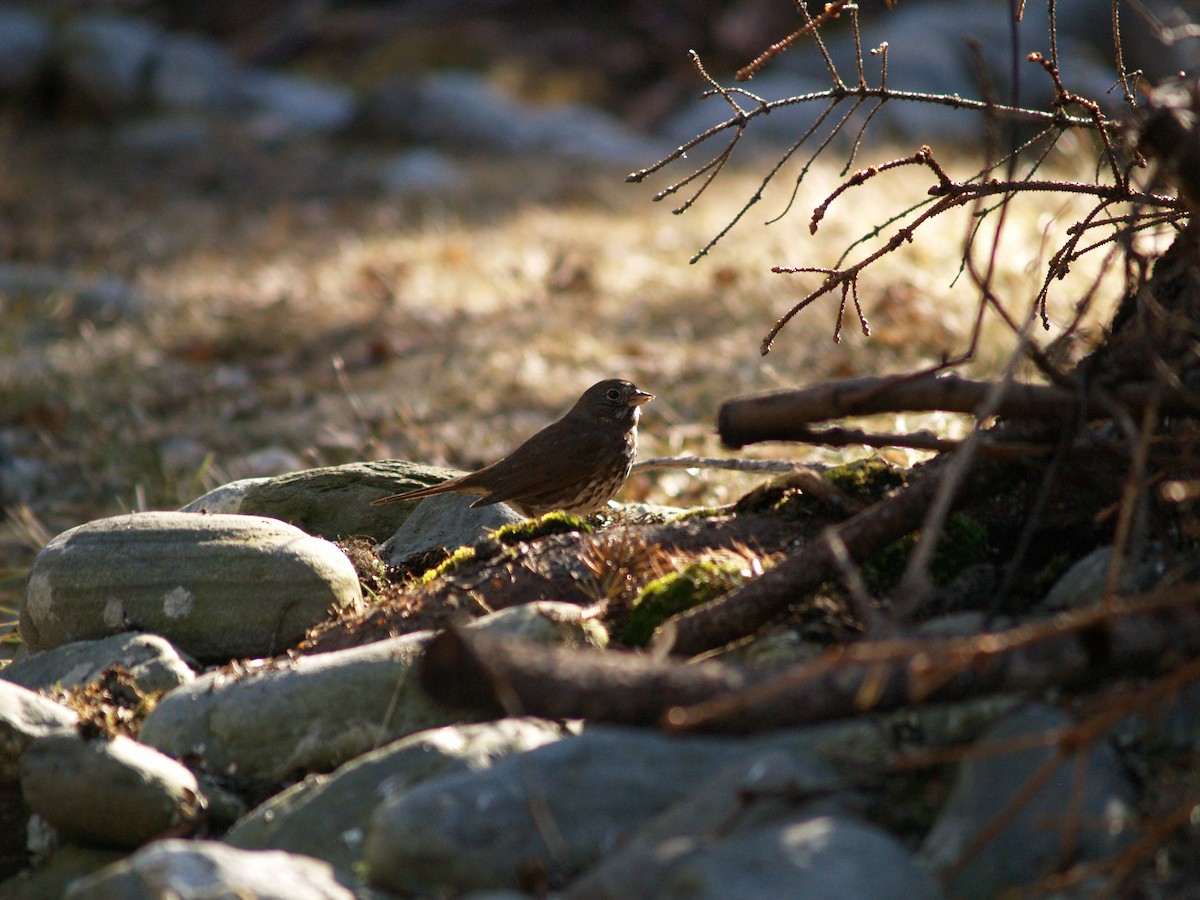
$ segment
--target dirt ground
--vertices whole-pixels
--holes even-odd
[[[626,377],[658,395],[643,416],[640,457],[725,454],[713,434],[716,411],[726,397],[839,377],[913,370],[966,347],[976,296],[958,269],[968,218],[947,218],[864,276],[860,291],[873,334],[865,338],[849,318],[840,344],[832,341],[837,300],[828,297],[796,318],[764,358],[758,344],[775,320],[815,284],[814,278],[771,274],[771,265],[829,265],[872,224],[923,198],[928,176],[900,172],[843,197],[812,236],[808,214],[839,182],[834,160],[810,173],[790,214],[768,226],[786,207],[797,172],[785,168],[760,205],[704,260],[687,262],[758,187],[767,166],[758,162],[725,172],[696,207],[680,217],[650,198],[669,181],[626,185],[623,172],[546,159],[462,158],[469,184],[451,194],[398,198],[377,188],[378,166],[403,148],[351,140],[266,144],[232,131],[202,148],[168,157],[131,154],[97,126],[34,123],[0,119],[0,265],[42,266],[82,281],[120,278],[141,300],[131,315],[95,315],[58,294],[0,297],[0,427],[13,453],[45,464],[45,482],[30,504],[8,507],[0,547],[0,629],[13,620],[34,550],[57,532],[89,519],[137,509],[174,509],[211,487],[256,471],[254,453],[286,450],[306,466],[392,456],[469,468],[491,461],[565,409],[585,386],[603,377]],[[1048,255],[1076,210],[1068,200],[1034,198],[1010,211],[995,285],[1016,315],[1028,308]],[[621,496],[686,506],[730,502],[762,477],[675,469],[636,473]],[[1052,293],[1051,318],[1064,322],[1096,269],[1082,264]],[[768,445],[744,454],[831,462],[869,453]],[[1005,358],[1010,342],[993,322],[970,371],[990,372]],[[945,415],[866,424],[959,435],[966,424]],[[895,463],[913,462],[914,453],[885,451]],[[864,164],[912,150],[874,151]],[[1050,161],[1069,175],[1071,159]],[[968,175],[970,158],[955,162]]]

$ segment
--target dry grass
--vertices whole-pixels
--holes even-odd
[[[238,471],[241,457],[267,447],[287,448],[312,465],[394,456],[468,467],[490,461],[564,409],[585,386],[602,377],[624,376],[659,394],[643,419],[641,456],[720,453],[713,432],[716,408],[731,395],[847,376],[908,370],[965,348],[976,299],[965,276],[954,284],[967,218],[947,219],[862,279],[862,295],[874,336],[866,340],[849,322],[841,345],[831,342],[835,303],[830,297],[795,320],[766,359],[758,355],[759,338],[812,283],[768,272],[771,265],[827,265],[871,224],[924,196],[926,176],[902,171],[842,198],[815,237],[808,234],[808,213],[837,183],[833,168],[818,167],[791,214],[768,228],[761,223],[782,210],[790,186],[781,184],[706,261],[686,263],[758,185],[755,172],[727,172],[697,209],[681,217],[649,202],[652,189],[623,184],[622,174],[547,161],[470,161],[471,187],[452,196],[401,200],[379,194],[367,175],[391,148],[320,144],[265,148],[231,135],[212,151],[164,161],[135,160],[87,131],[39,131],[11,125],[0,129],[5,172],[0,252],[10,261],[50,265],[81,276],[125,278],[149,299],[137,320],[98,324],[74,318],[50,300],[10,304],[0,348],[0,416],[17,452],[51,463],[58,481],[34,509],[49,534],[94,517],[140,508],[174,508]],[[1024,201],[1012,209],[996,283],[1000,296],[1018,313],[1036,292],[1042,265],[1081,205],[1045,197]],[[684,504],[728,502],[757,481],[750,476],[673,471],[635,475],[623,496]],[[1064,322],[1088,281],[1089,266],[1081,265],[1053,293],[1052,315]],[[22,571],[32,550],[11,527],[0,538],[0,570]],[[986,373],[1005,355],[1010,342],[993,326],[973,368]],[[937,416],[880,425],[960,433],[964,423]],[[181,465],[164,463],[163,442],[189,440],[199,455]],[[816,449],[768,447],[750,453],[826,460],[843,457]],[[15,579],[0,583],[0,605],[16,606]]]

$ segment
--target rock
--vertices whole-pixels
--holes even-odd
[[[72,882],[125,857],[125,852],[121,851],[79,847],[67,844],[60,847],[34,868],[25,870],[0,883],[0,896],[6,900],[43,900],[62,897]]]
[[[29,504],[54,484],[53,469],[43,461],[19,455],[13,450],[10,442],[5,435],[0,434],[0,510],[23,504]]]
[[[322,859],[332,864],[340,881],[353,885],[369,818],[383,798],[436,776],[465,771],[479,771],[506,757],[558,740],[565,731],[558,725],[534,719],[504,719],[496,722],[450,726],[417,733],[354,759],[327,776],[313,776],[276,795],[236,823],[223,840],[241,849],[278,849]]]
[[[29,808],[70,840],[86,845],[116,848],[136,848],[147,841],[182,828],[189,829],[199,821],[206,804],[195,777],[185,766],[146,746],[123,736],[88,740],[72,733],[44,736],[32,742],[21,757],[21,786]]]
[[[187,114],[139,119],[121,123],[114,131],[113,139],[116,146],[147,161],[169,160],[179,155],[198,151],[210,145],[215,139],[214,129],[211,122]]]
[[[215,41],[195,36],[170,34],[164,37],[157,46],[157,56],[149,84],[150,97],[157,106],[170,110],[199,111],[209,113],[222,113],[230,110],[238,100],[235,91],[238,70],[227,50]]]
[[[1101,546],[1077,561],[1057,580],[1041,603],[1043,608],[1052,612],[1075,608],[1098,602],[1103,598],[1112,556],[1112,546]],[[1151,552],[1148,559],[1141,561],[1125,560],[1117,586],[1118,593],[1129,594],[1149,589],[1160,579],[1166,568],[1160,555]]]
[[[735,158],[744,159],[746,155],[771,152],[793,144],[814,124],[829,102],[817,100],[810,102],[787,105],[757,116],[746,129],[735,153]],[[721,96],[698,97],[683,105],[659,126],[658,133],[674,147],[684,144],[712,127],[732,118],[736,114]],[[822,70],[810,76],[786,68],[782,71],[766,70],[744,87],[769,102],[826,90],[830,87],[827,73]],[[736,130],[729,129],[705,141],[695,152],[706,160],[729,142]],[[756,101],[734,94],[744,112],[750,112],[759,105]],[[735,84],[732,74],[724,80],[727,85]],[[642,164],[654,161],[647,159]]]
[[[142,106],[147,102],[150,76],[162,39],[159,29],[143,20],[97,12],[72,16],[64,27],[61,39],[62,74],[70,97],[84,106],[105,114],[120,113]]]
[[[164,472],[177,476],[190,476],[195,477],[208,466],[215,454],[208,443],[192,438],[181,436],[175,436],[164,439],[159,445],[159,460]],[[218,513],[226,510],[213,510]]]
[[[571,884],[564,894],[565,900],[584,900],[596,897],[638,898],[662,896],[664,882],[684,863],[734,835],[779,819],[793,820],[802,813],[807,819],[829,809],[845,812],[844,792],[815,791],[810,799],[801,799],[804,785],[833,786],[834,780],[814,769],[811,763],[777,750],[749,755],[694,787],[690,793],[641,828],[592,870]],[[745,889],[732,894],[750,895]]]
[[[260,137],[273,138],[312,133],[327,134],[339,132],[351,124],[357,113],[357,98],[349,89],[300,77],[263,70],[247,70],[240,75],[236,89],[239,101],[248,107],[248,114],[256,121],[251,124]]]
[[[965,4],[950,2],[926,2],[897,10],[897,14],[880,17],[863,30],[863,47],[873,47],[888,41],[888,84],[895,89],[985,99],[989,93],[1000,102],[1011,102],[1012,55],[1009,20],[1003,8],[993,4]],[[932,136],[942,142],[934,148],[945,147],[946,139],[978,141],[984,120],[981,113],[968,113],[941,105],[906,102],[888,102],[880,111],[879,120],[904,138],[927,140]],[[1033,49],[1049,54],[1048,18],[1046,5],[1030,5],[1018,26],[1021,61],[1019,104],[1048,110],[1054,98],[1054,85],[1041,69],[1023,58]],[[1114,96],[1107,90],[1118,79],[1109,52],[1102,59],[1084,43],[1060,29],[1057,44],[1067,89],[1085,92],[1105,104]],[[981,63],[986,73],[986,84],[981,83],[979,71]],[[878,64],[869,80],[878,85]],[[927,52],[932,45],[943,49],[938,55]]]
[[[177,758],[198,757],[209,771],[277,782],[310,772],[325,772],[390,740],[462,720],[463,713],[432,701],[421,688],[412,668],[433,632],[422,632],[353,648],[301,657],[244,671],[219,671],[205,675],[165,696],[143,723],[139,739]],[[580,622],[572,604],[543,603],[514,607],[482,618],[467,626],[544,643],[597,644],[594,622]]]
[[[466,187],[468,182],[465,174],[459,166],[437,151],[429,148],[415,148],[395,157],[384,164],[379,171],[379,184],[385,190],[401,196],[416,196],[452,193]]]
[[[183,507],[182,512],[234,513],[269,516],[292,524],[309,533],[333,540],[349,536],[366,536],[380,543],[392,535],[416,505],[417,501],[373,507],[371,501],[391,494],[440,482],[461,472],[396,460],[387,460],[310,469],[270,478],[256,478],[233,482],[217,488]]]
[[[58,304],[66,304],[65,310],[58,316],[74,323],[86,321],[96,324],[106,324],[140,315],[145,305],[145,300],[133,287],[119,279],[108,277],[95,281],[84,280],[50,267],[17,263],[0,264],[0,293],[10,298],[48,305],[51,298]]]
[[[444,70],[431,73],[419,79],[397,79],[383,86],[366,102],[363,116],[367,126],[388,136],[419,142],[471,148],[479,152],[540,153],[571,159],[626,164],[652,161],[666,149],[656,141],[627,130],[619,121],[595,109],[569,105],[541,108],[532,106],[493,87],[477,73],[458,70]]]
[[[993,838],[970,859],[948,887],[954,897],[994,897],[1056,871],[1065,826],[1075,824],[1070,836],[1071,863],[1112,857],[1131,839],[1135,818],[1134,789],[1119,759],[1103,738],[1082,751],[1086,754],[1086,777],[1077,780],[1078,757],[1068,756]],[[961,854],[1058,751],[1052,744],[1000,755],[981,755],[962,762],[952,793],[921,849],[922,858],[933,871],[942,872],[956,863]],[[1013,739],[1070,726],[1072,721],[1059,710],[1032,704],[1006,717],[984,735],[981,742],[1002,744]]]
[[[393,536],[379,546],[378,553],[386,565],[398,565],[409,557],[439,548],[451,550],[461,546],[471,545],[486,537],[488,533],[506,525],[521,521],[523,517],[502,503],[472,509],[470,505],[477,497],[458,494],[441,494],[421,500]]]
[[[52,43],[52,31],[48,22],[35,14],[18,8],[0,10],[0,92],[12,92],[29,90],[38,82],[48,66]]]
[[[26,835],[30,814],[20,790],[20,759],[31,742],[48,735],[70,731],[77,722],[77,715],[66,707],[27,689],[5,681],[0,681],[0,880],[16,873],[24,866],[28,855]],[[0,896],[6,896],[4,888],[0,885]]]
[[[656,897],[722,900],[731,897],[840,897],[867,900],[934,900],[943,896],[931,876],[916,863],[896,839],[876,827],[844,817],[825,816],[749,831],[724,840],[688,859],[668,877]],[[632,896],[652,896],[635,892]]]
[[[713,657],[722,661],[765,668],[782,668],[811,660],[820,656],[826,649],[823,645],[807,640],[791,628],[782,627],[757,636],[750,640],[719,652]]]
[[[354,900],[354,893],[336,882],[328,865],[319,861],[276,851],[257,852],[238,850],[218,842],[169,839],[150,844],[131,856],[72,884],[64,896],[70,900],[157,900],[164,897],[211,898],[255,897],[259,900]]]
[[[249,478],[272,477],[282,475],[302,469],[305,463],[297,454],[283,447],[272,446],[253,451],[230,459],[225,462],[224,468],[233,477],[240,479]]]
[[[128,671],[142,692],[168,691],[195,678],[192,669],[167,640],[156,635],[140,634],[120,634],[102,640],[74,642],[18,660],[0,670],[0,678],[33,690],[50,689],[57,685],[67,689],[97,680],[103,670],[115,664]]]
[[[353,608],[361,602],[361,592],[353,566],[336,546],[276,520],[261,517],[154,512],[119,516],[83,524],[55,537],[35,559],[20,614],[20,631],[30,650],[48,650],[66,643],[135,630],[164,635],[183,651],[204,662],[278,654],[302,637],[306,629],[326,618],[331,608]]]
[[[661,141],[638,134],[628,129],[618,120],[601,110],[577,104],[563,104],[535,110],[531,117],[529,132],[537,150],[561,158],[601,164],[629,166],[644,165],[661,157],[672,148]]]
[[[436,778],[386,799],[372,816],[363,857],[370,882],[390,891],[426,894],[519,887],[521,872],[541,862],[551,869],[553,879],[570,878],[624,842],[641,826],[668,807],[691,795],[697,785],[726,767],[760,753],[787,748],[793,736],[785,733],[771,738],[670,737],[640,729],[602,727],[498,762],[488,770]],[[795,757],[803,776],[798,791],[830,789],[839,781],[822,767]],[[552,848],[538,822],[553,822]]]
[[[19,761],[28,745],[37,739],[73,728],[77,721],[77,716],[72,710],[30,690],[8,682],[0,681],[0,782],[16,782],[20,776]]]
[[[1171,0],[1150,0],[1141,6],[1144,11],[1134,15],[1121,15],[1120,22],[1123,64],[1128,72],[1140,71],[1149,82],[1156,83],[1181,71],[1194,71],[1200,56],[1195,40],[1176,40],[1169,44],[1164,42],[1161,32],[1162,26],[1173,27],[1195,21],[1195,9]],[[1098,15],[1096,8],[1089,0],[1064,0],[1055,4],[1059,34],[1068,33],[1073,40],[1087,43],[1097,55],[1110,60],[1112,53],[1112,21],[1110,15]],[[1038,10],[1040,18],[1044,18],[1044,10]]]

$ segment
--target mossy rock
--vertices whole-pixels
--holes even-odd
[[[186,505],[182,512],[229,513],[268,516],[291,524],[310,534],[333,540],[355,536],[369,537],[378,543],[386,540],[396,531],[419,501],[400,502],[372,507],[371,502],[392,494],[437,484],[462,472],[399,460],[383,460],[304,470],[273,477],[245,479],[221,486]]]
[[[689,563],[680,571],[666,575],[647,584],[631,607],[618,631],[621,641],[630,646],[644,646],[649,642],[656,628],[673,615],[709,601],[741,585],[749,576],[745,560],[715,556],[700,558]]]
[[[553,511],[535,519],[526,519],[519,522],[504,526],[492,533],[491,537],[503,546],[510,546],[523,542],[531,541],[544,536],[567,533],[590,533],[595,530],[584,518],[560,511]]]

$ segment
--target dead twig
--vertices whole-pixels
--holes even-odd
[[[428,645],[420,666],[421,683],[437,700],[493,714],[530,715],[659,726],[674,731],[713,731],[741,733],[811,724],[923,703],[947,702],[999,692],[1036,692],[1052,687],[1077,688],[1120,673],[1142,675],[1164,671],[1200,652],[1200,583],[1190,582],[1136,598],[1115,598],[1003,631],[968,636],[868,641],[832,648],[819,658],[778,672],[714,661],[687,663],[628,652],[571,650],[456,629],[443,632]]]

